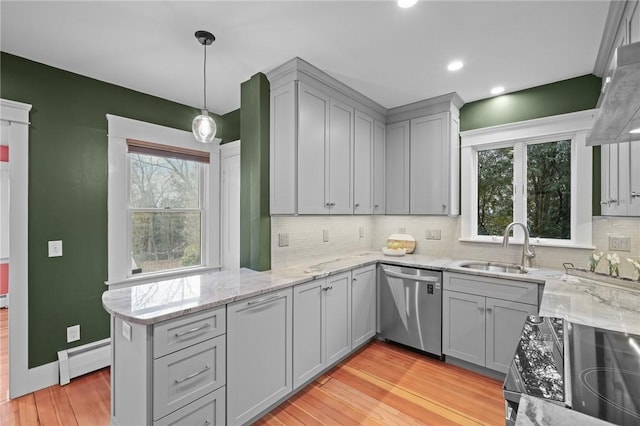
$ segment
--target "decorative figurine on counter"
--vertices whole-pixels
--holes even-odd
[[[601,251],[599,252],[594,252],[590,255],[589,260],[589,271],[594,273],[596,269],[600,260],[601,260],[603,256],[603,252]]]
[[[608,263],[608,267],[609,275],[612,276],[619,276],[619,270],[620,260],[616,252],[612,254],[608,254],[606,255],[606,259]]]
[[[636,280],[640,282],[640,262],[637,261],[630,258],[627,258],[627,260],[634,268],[635,272],[637,275],[637,276]]]

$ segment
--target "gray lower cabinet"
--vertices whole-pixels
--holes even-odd
[[[254,419],[292,391],[292,289],[288,288],[227,305],[227,422],[232,425],[243,424]]]
[[[113,425],[162,425],[195,424],[223,425],[226,421],[225,385],[226,381],[226,307],[216,308],[151,325],[129,323],[114,315],[111,319],[112,353],[111,413]]]
[[[293,320],[294,324],[293,333],[293,388],[297,389],[309,381],[323,370],[326,364],[325,359],[323,332],[324,305],[323,294],[324,296],[325,279],[321,279],[297,285],[293,289]]]
[[[443,307],[443,352],[449,356],[500,372],[506,373],[509,367],[527,315],[537,314],[539,305],[538,296],[538,284],[528,282],[453,273],[444,273]]]
[[[351,347],[354,349],[370,340],[376,334],[376,270],[375,265],[371,265],[352,270],[351,297]]]
[[[326,278],[326,284],[323,290],[325,292],[324,299],[324,327],[325,357],[327,366],[331,365],[338,361],[351,351],[351,293],[350,288],[351,272],[340,273]]]

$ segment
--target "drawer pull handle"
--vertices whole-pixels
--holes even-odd
[[[210,370],[210,366],[206,366],[203,370],[193,373],[187,376],[182,379],[175,379],[175,384],[179,384],[191,379],[192,379]]]
[[[179,332],[175,333],[175,337],[182,337],[186,335],[194,333],[205,329],[211,326],[210,325],[209,323],[205,323],[205,324],[199,327],[194,328],[183,332]]]
[[[280,293],[272,296],[256,300],[247,302],[248,307],[249,306],[263,303],[269,301],[277,299],[281,297]]]

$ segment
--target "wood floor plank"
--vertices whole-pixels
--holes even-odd
[[[108,426],[110,423],[110,387],[108,367],[92,374],[82,376],[73,380],[71,384],[64,386],[79,425],[96,426]]]
[[[39,424],[35,401],[32,393],[10,401],[0,403],[0,424],[8,426],[30,426]]]
[[[40,422],[40,426],[67,426],[78,425],[77,421],[66,391],[62,386],[52,386],[36,392],[35,391],[34,396]]]

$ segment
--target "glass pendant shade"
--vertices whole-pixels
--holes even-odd
[[[209,143],[213,142],[217,130],[217,126],[215,122],[206,109],[202,109],[202,114],[195,117],[192,123],[192,131],[196,140],[202,143]]]

